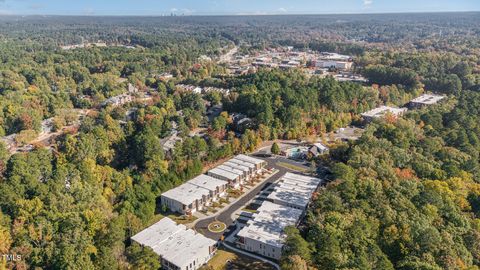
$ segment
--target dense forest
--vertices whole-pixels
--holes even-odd
[[[480,62],[479,55],[480,17],[477,12],[427,15],[418,14],[326,16],[184,17],[141,18],[133,17],[0,17],[0,136],[16,135],[17,144],[25,144],[42,132],[42,122],[51,118],[57,131],[69,125],[76,128],[62,132],[48,148],[38,146],[29,151],[10,154],[7,146],[0,142],[0,253],[20,253],[25,260],[0,264],[0,268],[15,269],[154,269],[161,266],[155,256],[129,241],[129,237],[158,219],[157,197],[163,192],[201,173],[205,166],[235,154],[252,152],[264,141],[279,139],[309,140],[324,136],[341,127],[360,122],[360,114],[381,105],[402,106],[426,90],[446,94],[448,100],[440,105],[410,112],[403,118],[377,121],[368,126],[360,140],[333,146],[328,159],[317,160],[318,164],[330,167],[335,179],[317,194],[304,222],[299,228],[289,228],[286,248],[281,264],[283,269],[392,269],[411,270],[444,269],[477,269],[480,265]],[[333,77],[311,77],[300,71],[264,70],[237,77],[224,76],[225,66],[201,59],[205,55],[215,60],[234,44],[247,53],[270,46],[284,45],[350,54],[355,57],[356,69],[367,77],[371,83],[338,82]],[[230,88],[233,92],[227,96],[177,91],[176,82]],[[137,101],[124,106],[102,106],[103,101],[126,92],[129,83],[140,90],[136,95],[140,101],[147,92],[148,102]],[[243,113],[254,120],[254,126],[242,132],[234,131],[231,113]],[[176,129],[181,138],[172,151],[165,151],[160,144]],[[63,50],[58,46],[104,41],[110,46]],[[207,112],[210,105],[223,103],[223,112],[210,121]],[[77,126],[75,112],[82,109],[87,111]],[[167,82],[158,76],[166,71],[175,78]],[[200,128],[207,130],[203,137],[193,132]]]
[[[321,269],[477,269],[480,262],[479,204],[480,186],[479,181],[479,121],[478,117],[480,94],[475,92],[466,91],[458,96],[457,105],[451,102],[435,108],[412,112],[404,119],[383,121],[370,125],[360,141],[339,146],[331,154],[332,170],[336,179],[318,194],[302,231],[305,241],[295,229],[290,232],[290,245],[284,263],[285,269],[303,269],[295,266],[300,255],[303,264],[308,264]]]

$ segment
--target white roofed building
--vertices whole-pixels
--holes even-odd
[[[225,165],[225,163],[222,164],[216,167],[217,168],[239,175],[240,183],[240,184],[244,184],[243,183],[246,178],[246,175],[244,171],[241,170],[231,166]]]
[[[246,167],[249,169],[249,173],[250,175],[254,175],[256,172],[256,165],[254,163],[250,163],[245,161],[234,158],[228,161],[228,163],[238,164],[238,165]]]
[[[316,157],[325,153],[329,151],[329,148],[321,143],[314,143],[309,149],[309,153]]]
[[[287,172],[284,176],[283,175],[275,185],[273,192],[268,195],[267,200],[277,204],[288,206],[302,211],[306,209],[308,205],[313,194],[321,183],[323,181],[318,178],[300,175]]]
[[[210,176],[223,180],[228,181],[230,186],[233,188],[240,188],[244,181],[248,181],[265,167],[266,163],[264,160],[259,159],[255,158],[245,155],[237,155],[237,156],[210,170],[207,174]]]
[[[248,251],[252,252],[271,258],[280,259],[282,252],[282,250],[286,236],[284,232],[285,227],[290,226],[296,226],[298,221],[303,214],[301,210],[291,208],[286,206],[264,201],[261,206],[253,216],[252,220],[248,221],[246,226],[241,229],[237,235],[238,237],[237,246]]]
[[[409,102],[409,107],[412,108],[421,108],[426,106],[435,104],[445,98],[445,96],[430,94],[424,94],[414,99]]]
[[[370,122],[374,120],[375,119],[383,118],[384,117],[388,114],[390,114],[397,117],[402,115],[409,109],[405,108],[398,108],[386,106],[382,106],[361,114],[364,119],[366,122]]]
[[[246,166],[232,162],[230,160],[222,164],[222,165],[226,166],[242,171],[244,176],[244,179],[248,181],[250,179],[251,173],[250,168]]]
[[[197,233],[183,225],[178,225],[172,220],[168,218],[163,219],[135,235],[131,239],[143,246],[151,247],[154,252],[160,256],[162,268],[170,270],[194,270],[198,269],[205,264],[212,258],[216,251],[216,246],[217,242]]]
[[[192,214],[197,211],[202,210],[205,205],[211,200],[210,190],[204,187],[192,184],[187,182],[181,185],[166,192],[162,193],[161,197],[161,201],[162,205],[166,206],[170,211],[188,215]]]
[[[207,172],[208,175],[221,180],[227,181],[230,187],[235,188],[239,188],[240,186],[240,175],[224,170],[221,169],[216,167],[217,168],[212,169]]]
[[[187,183],[201,187],[206,189],[209,190],[210,194],[210,199],[211,197],[213,201],[219,200],[218,199],[225,196],[226,195],[226,191],[228,187],[228,182],[218,179],[202,174],[188,181]]]

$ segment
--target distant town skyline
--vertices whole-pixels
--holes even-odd
[[[480,11],[480,0],[404,0],[400,1],[378,0],[340,0],[336,1],[320,0],[202,0],[87,0],[79,1],[51,0],[0,0],[0,15],[107,15],[111,16],[118,15],[160,16],[167,15],[255,15],[304,14],[337,14],[360,13],[431,12]]]

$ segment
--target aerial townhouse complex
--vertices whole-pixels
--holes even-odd
[[[284,229],[288,226],[296,226],[304,214],[313,194],[321,183],[322,179],[286,172],[274,185],[273,190],[251,218],[241,230],[237,234],[238,239],[236,244],[239,248],[278,260],[281,256],[285,238]]]
[[[266,164],[263,160],[254,158],[244,155],[239,155],[208,171],[206,175],[200,175],[175,188],[161,194],[161,204],[173,212],[190,215],[200,210],[221,198],[226,196],[226,192],[228,188],[237,189],[241,187],[244,183],[259,174]]]
[[[163,218],[163,219],[132,237],[133,240],[143,246],[150,247],[161,259],[162,268],[169,270],[196,270],[209,261],[216,251],[216,246],[217,242],[197,233],[183,225],[177,225],[174,221],[169,218]]]

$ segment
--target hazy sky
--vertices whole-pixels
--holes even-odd
[[[371,13],[394,12],[426,12],[449,11],[480,11],[480,0],[0,0],[0,14],[45,14],[68,15],[167,15],[172,13],[189,15],[248,14],[315,14],[338,13]]]

